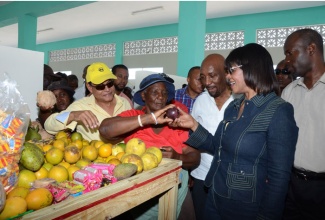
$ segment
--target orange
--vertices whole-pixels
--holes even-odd
[[[77,141],[75,140],[79,140],[82,141],[83,139],[82,134],[78,132],[74,132],[70,135],[72,136],[70,137],[72,142]]]
[[[20,197],[12,197],[6,200],[4,208],[0,215],[0,219],[7,219],[23,213],[27,211],[27,203],[25,199]]]
[[[83,146],[85,146],[90,145],[89,141],[84,139],[82,142]]]
[[[99,140],[97,140],[94,144],[94,146],[98,149],[101,145],[105,144],[103,141]]]
[[[29,193],[29,189],[24,187],[16,186],[18,187],[16,187],[7,194],[7,199],[9,199],[11,197],[20,197],[25,199],[28,193]]]
[[[97,141],[98,140],[91,140],[89,144],[90,145],[94,146]]]
[[[112,148],[112,155],[115,156],[119,153],[121,152],[125,152],[125,151],[122,146],[118,145],[114,145]]]
[[[30,188],[31,187],[33,182],[37,179],[35,174],[33,174],[35,173],[29,170],[24,170],[20,171],[20,172],[18,176],[18,182],[17,186],[28,188]]]
[[[120,161],[121,159],[125,154],[125,152],[121,152],[117,154],[116,156]]]
[[[121,162],[119,159],[113,158],[108,161],[106,162],[109,164],[117,165],[122,163]]]
[[[80,158],[81,156],[80,149],[79,151],[78,147],[74,146],[69,146],[65,149],[64,154],[64,160],[70,164],[76,163]]]
[[[68,180],[71,181],[73,180],[73,175],[75,171],[80,170],[80,168],[75,165],[71,165],[67,170],[68,170]]]
[[[30,191],[31,192],[27,195],[26,199],[28,210],[37,210],[43,208],[52,204],[53,198],[52,194],[51,193],[48,189],[44,188],[37,188],[37,189]]]
[[[55,135],[55,139],[66,138],[68,137],[67,133],[64,131],[60,131]]]
[[[112,155],[108,156],[110,157],[107,157],[105,161],[107,162],[111,159],[117,159],[117,157]]]
[[[60,163],[63,159],[64,157],[64,153],[63,151],[59,149],[54,147],[55,148],[50,149],[45,155],[45,157],[48,163],[51,163],[52,165],[56,165]]]
[[[48,163],[44,163],[43,166],[44,167],[47,169],[48,172],[53,166],[52,164]]]
[[[161,162],[162,158],[162,153],[160,149],[157,147],[153,146],[148,148],[147,147],[146,152],[149,152],[155,154],[158,160],[158,164]]]
[[[48,171],[43,165],[39,170],[35,172],[35,174],[37,179],[47,178],[48,174]]]
[[[66,180],[68,180],[68,170],[64,167],[60,165],[58,165],[54,166],[50,171],[49,170],[48,177],[54,179],[58,182],[62,182]]]
[[[59,165],[65,167],[67,170],[70,166],[70,163],[66,162],[67,161],[63,161],[58,164]]]
[[[83,141],[79,140],[75,140],[77,141],[74,141],[70,144],[76,146],[80,151],[83,147]]]
[[[43,146],[43,150],[45,153],[53,147],[52,145],[48,144]]]
[[[58,139],[56,140],[52,143],[53,147],[57,148],[63,151],[64,151],[66,144],[63,139]]]
[[[105,160],[101,158],[98,158],[93,161],[95,163],[106,163],[106,161]]]
[[[103,144],[99,147],[98,152],[99,156],[102,157],[106,158],[107,157],[111,155],[112,151],[112,144],[108,143],[107,144]]]
[[[127,154],[123,157],[122,162],[123,163],[132,163],[136,165],[137,165],[137,174],[141,173],[143,170],[143,163],[141,157],[135,154]]]
[[[81,169],[85,167],[86,166],[91,163],[91,161],[85,158],[84,158],[82,159],[81,159],[78,161],[77,162],[75,165]]]
[[[82,158],[85,158],[91,161],[95,160],[96,159],[98,155],[98,151],[96,147],[94,146],[89,145],[84,147],[83,146],[82,153]]]

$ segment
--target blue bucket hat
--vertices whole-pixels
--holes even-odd
[[[171,101],[174,98],[175,94],[175,88],[174,84],[168,81],[162,76],[159,74],[151,74],[143,79],[140,84],[139,89],[134,95],[133,99],[135,103],[136,103],[139,105],[144,106],[145,104],[143,100],[142,101],[141,92],[143,91],[150,86],[156,83],[160,82],[164,82],[168,92],[168,98],[167,102]]]

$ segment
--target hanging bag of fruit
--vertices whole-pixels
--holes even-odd
[[[27,104],[23,100],[22,96],[18,90],[17,84],[14,80],[10,79],[9,75],[5,73],[0,73],[0,86],[1,90],[0,97],[0,180],[3,186],[5,191],[8,192],[16,185],[19,172],[18,164],[22,147],[27,130],[30,118],[30,111]]]

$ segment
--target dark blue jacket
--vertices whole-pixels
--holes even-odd
[[[256,217],[264,219],[281,219],[283,209],[292,167],[294,159],[295,147],[298,135],[298,128],[295,123],[293,106],[274,94],[273,92],[265,96],[261,95],[256,95],[250,100],[245,100],[245,106],[241,117],[237,120],[240,104],[244,100],[243,96],[229,104],[224,115],[224,119],[220,124],[214,136],[213,136],[201,126],[192,134],[186,143],[197,148],[209,151],[214,157],[209,171],[206,178],[205,183],[208,187],[213,187],[213,191],[220,196],[233,200],[241,201],[245,203],[256,203],[258,208]],[[234,211],[245,211],[243,206]]]

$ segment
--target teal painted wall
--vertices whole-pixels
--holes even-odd
[[[309,25],[316,24],[325,24],[325,6],[319,6],[321,7],[316,7],[292,10],[264,13],[227,17],[222,18],[208,19],[206,25],[206,33],[245,30],[245,43],[256,42],[256,29],[281,27]],[[173,24],[169,25],[166,25],[144,28],[108,33],[97,35],[73,39],[38,45],[36,47],[37,50],[45,53],[45,63],[48,63],[48,52],[52,50],[58,50],[67,48],[84,47],[82,46],[112,43],[116,43],[118,48],[123,48],[123,42],[128,41],[145,39],[166,37],[178,35],[178,24]],[[116,59],[117,63],[122,62],[122,52],[118,52],[116,55]]]
[[[207,20],[206,31],[207,33],[232,31],[241,30],[245,30],[245,44],[253,42],[256,42],[256,29],[272,28],[283,27],[296,26],[300,26],[316,24],[325,24],[325,6],[319,6],[321,7],[316,7],[300,9],[279,11],[275,12],[262,13],[246,15],[220,18],[211,19]]]
[[[178,24],[173,24],[171,25],[166,25],[137,29],[122,31],[108,33],[72,39],[50,43],[37,45],[37,51],[45,52],[45,63],[48,63],[48,52],[54,50],[59,50],[68,48],[72,48],[88,46],[101,44],[105,44],[116,43],[116,49],[121,48],[120,53],[116,53],[116,63],[122,63],[121,57],[123,56],[123,44],[125,41],[129,41],[146,39],[166,37],[177,36]]]
[[[245,30],[245,43],[256,42],[256,29],[283,27],[319,24],[325,24],[325,6],[316,7],[264,13],[236,16],[211,19],[206,21],[206,33],[232,31]],[[178,23],[174,24],[151,27],[122,31],[114,32],[91,36],[43,44],[36,45],[36,50],[46,53],[44,62],[48,64],[49,56],[49,51],[56,50],[94,45],[103,44],[116,43],[116,50],[115,62],[119,63],[123,62],[123,42],[128,41],[155,38],[169,37],[178,35]],[[47,1],[49,2],[39,1],[35,2],[31,1],[20,1],[18,2],[12,2],[6,5],[0,7],[0,27],[15,23],[20,15],[29,12],[29,15],[36,17],[87,4],[95,1]],[[184,67],[178,67],[179,70]]]

